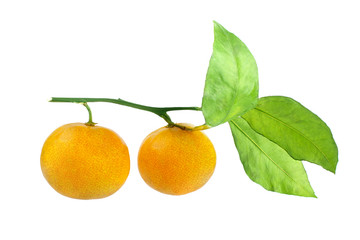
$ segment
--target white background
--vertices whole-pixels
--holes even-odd
[[[360,16],[357,1],[183,1],[121,1],[37,0],[30,1],[4,0],[0,2],[0,187],[0,239],[240,239],[359,239],[360,191],[359,126],[359,69],[360,63],[359,30]],[[217,21],[244,41],[252,52],[258,64],[260,80],[260,96],[283,95],[294,98],[320,116],[331,128],[339,149],[339,164],[335,175],[309,163],[304,164],[318,199],[290,196],[266,191],[246,176],[233,143],[229,127],[225,124],[206,131],[217,151],[217,165],[214,175],[201,190],[182,196],[169,196],[154,191],[143,182],[137,170],[137,151],[144,137],[152,131],[164,125],[164,121],[153,114],[103,102],[90,104],[96,122],[117,132],[127,143],[131,157],[131,171],[125,185],[114,195],[102,200],[76,200],[64,197],[53,190],[42,176],[39,159],[42,146],[48,135],[56,128],[66,123],[87,121],[87,112],[83,106],[76,104],[46,102],[51,97],[120,97],[126,100],[153,106],[200,106],[208,62],[212,52],[213,32],[213,20]],[[174,121],[202,124],[204,120],[199,112],[178,112],[170,114]]]

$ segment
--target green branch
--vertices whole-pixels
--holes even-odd
[[[171,126],[177,126],[179,125],[174,124],[171,119],[167,112],[171,111],[188,110],[200,111],[202,109],[198,107],[166,107],[162,108],[156,107],[152,107],[138,104],[126,101],[119,98],[120,99],[100,98],[62,98],[54,97],[49,101],[52,102],[63,102],[80,103],[85,104],[83,103],[94,102],[105,102],[117,104],[129,107],[146,111],[151,112],[157,115],[162,118]],[[178,127],[184,128],[182,125]]]

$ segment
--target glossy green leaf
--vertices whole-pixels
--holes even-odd
[[[214,22],[214,36],[213,52],[210,61],[207,73],[203,98],[202,103],[202,109],[204,116],[207,125],[214,126],[224,123],[235,117],[239,116],[256,106],[258,98],[258,72],[256,63],[254,58],[246,46],[242,41],[219,24]]]
[[[240,117],[229,122],[236,147],[239,153],[241,161],[246,172],[250,179],[264,187],[265,189],[281,193],[309,197],[316,197],[312,188],[308,180],[306,172],[301,161],[294,160],[286,151],[271,141],[254,131],[244,119]]]
[[[330,171],[335,173],[336,167],[338,160],[338,150],[330,130],[326,124],[317,116],[299,103],[291,98],[278,96],[265,97],[260,99],[258,104],[255,108],[243,115],[243,117],[250,125],[254,130],[271,140],[283,148],[295,159],[300,160],[305,160],[317,164]]]

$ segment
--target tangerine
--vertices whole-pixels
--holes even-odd
[[[138,156],[138,165],[139,171],[144,181],[152,188],[163,193],[173,195],[183,195],[194,191],[202,187],[210,178],[214,171],[216,163],[216,153],[213,145],[207,136],[202,131],[188,130],[184,130],[176,126],[172,127],[167,126],[159,129],[149,134],[144,140],[140,148]],[[177,125],[189,127],[189,124],[179,124]]]
[[[47,138],[42,149],[41,156],[41,167],[44,177],[53,188],[59,193],[68,197],[79,199],[96,199],[106,197],[116,192],[124,183],[128,176],[130,168],[130,161],[128,149],[123,139],[110,129],[99,126],[91,126],[81,123],[70,123],[62,126],[58,128]]]

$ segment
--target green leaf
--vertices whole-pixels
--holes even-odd
[[[207,126],[215,126],[224,123],[235,117],[239,116],[256,106],[258,98],[258,72],[256,63],[254,58],[244,43],[238,38],[216,22],[214,22],[214,36],[213,52],[210,61],[206,77],[205,87],[202,102],[202,109]]]
[[[286,151],[271,141],[254,131],[245,120],[240,117],[229,121],[235,144],[240,156],[240,158],[246,172],[250,179],[259,184],[268,190],[288,194],[309,197],[316,197],[312,188],[308,180],[306,172],[301,161],[297,161],[290,157]]]
[[[283,148],[295,159],[300,160],[305,160],[317,164],[330,171],[335,173],[336,167],[338,160],[338,150],[330,130],[326,124],[317,116],[299,103],[291,98],[278,96],[265,97],[260,99],[258,104],[255,108],[243,115],[243,117],[250,125],[254,130],[271,140]]]

